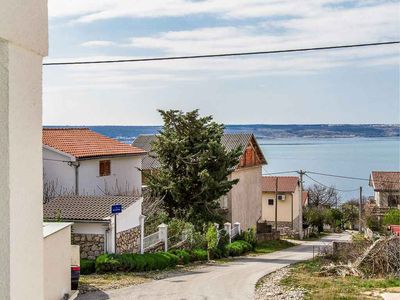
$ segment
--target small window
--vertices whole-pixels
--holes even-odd
[[[274,199],[268,199],[268,205],[274,205]]]
[[[110,160],[99,161],[99,176],[107,176],[111,175],[111,164]]]

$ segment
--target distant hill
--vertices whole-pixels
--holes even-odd
[[[310,125],[272,125],[257,124],[253,125],[226,125],[226,132],[230,133],[239,132],[253,132],[259,138],[339,138],[362,137],[376,138],[381,137],[400,137],[400,124],[386,125],[373,124],[361,125],[349,125],[345,124],[331,125],[324,124]],[[161,128],[161,126],[84,126],[90,128],[95,131],[105,135],[119,140],[126,143],[131,143],[135,137],[141,134],[156,134]],[[55,126],[58,127],[66,127],[64,126]]]

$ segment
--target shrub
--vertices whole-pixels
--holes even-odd
[[[208,259],[207,252],[206,250],[200,249],[194,249],[189,253],[190,259],[191,262],[196,261],[206,261]]]
[[[251,245],[251,249],[254,250],[256,246],[257,240],[255,230],[254,228],[248,228],[244,233],[244,241]]]
[[[223,229],[220,233],[220,237],[217,245],[216,254],[215,252],[216,257],[224,257],[228,256],[228,254],[226,248],[226,247],[229,243],[229,234],[224,230]]]
[[[86,275],[90,274],[95,273],[96,270],[95,265],[95,260],[87,259],[81,259],[80,262],[80,272],[82,275]]]
[[[103,254],[96,258],[95,265],[96,272],[101,273],[113,271],[117,271],[120,267],[120,263],[116,258],[117,255]]]
[[[210,258],[210,255],[216,250],[218,242],[218,233],[216,228],[214,224],[210,223],[208,226],[208,228],[206,234],[207,247],[208,253],[208,258]]]
[[[242,240],[238,240],[226,246],[226,250],[229,255],[232,256],[239,256],[242,254],[252,250],[253,248],[253,246],[247,242]]]
[[[188,264],[190,260],[190,258],[189,253],[185,250],[170,250],[169,253],[171,253],[175,255],[179,258],[179,264]]]
[[[384,224],[387,225],[400,225],[400,210],[396,209],[390,209],[384,216]]]

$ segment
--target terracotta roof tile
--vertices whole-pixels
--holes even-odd
[[[400,191],[400,172],[378,171],[372,171],[370,178],[370,186],[371,186],[377,191]]]
[[[302,194],[302,205],[305,206],[306,206],[309,195],[308,191],[303,191]]]
[[[95,132],[87,128],[43,128],[43,144],[51,147],[63,152],[71,155],[77,158],[86,158],[106,156],[123,155],[131,155],[146,154],[145,150],[122,143],[118,141]]]
[[[103,220],[111,215],[111,206],[114,204],[121,204],[123,209],[124,209],[130,206],[139,199],[139,197],[125,196],[63,196],[52,199],[44,205],[43,210],[44,219],[55,220],[53,219],[70,220],[91,220],[98,221]]]
[[[278,192],[288,192],[292,193],[295,192],[299,179],[298,177],[294,176],[263,176],[262,179],[262,191],[265,192],[275,192],[276,180],[278,177]]]

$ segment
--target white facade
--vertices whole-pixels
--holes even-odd
[[[48,184],[56,186],[57,195],[75,194],[75,188],[76,176],[77,174],[78,182],[79,195],[121,195],[140,194],[141,190],[141,172],[137,169],[141,168],[142,155],[119,157],[115,157],[100,159],[81,160],[76,174],[76,168],[71,162],[77,161],[74,157],[65,153],[58,151],[47,146],[43,146],[43,171],[44,181]],[[99,176],[99,165],[101,160],[110,160],[111,168],[111,174],[108,176]]]
[[[42,161],[41,157],[42,133],[42,58],[47,55],[48,46],[47,39],[47,1],[37,0],[0,0],[0,166],[0,264],[1,268],[0,277],[0,299],[43,299],[44,295],[43,274],[43,242],[42,219]]]

